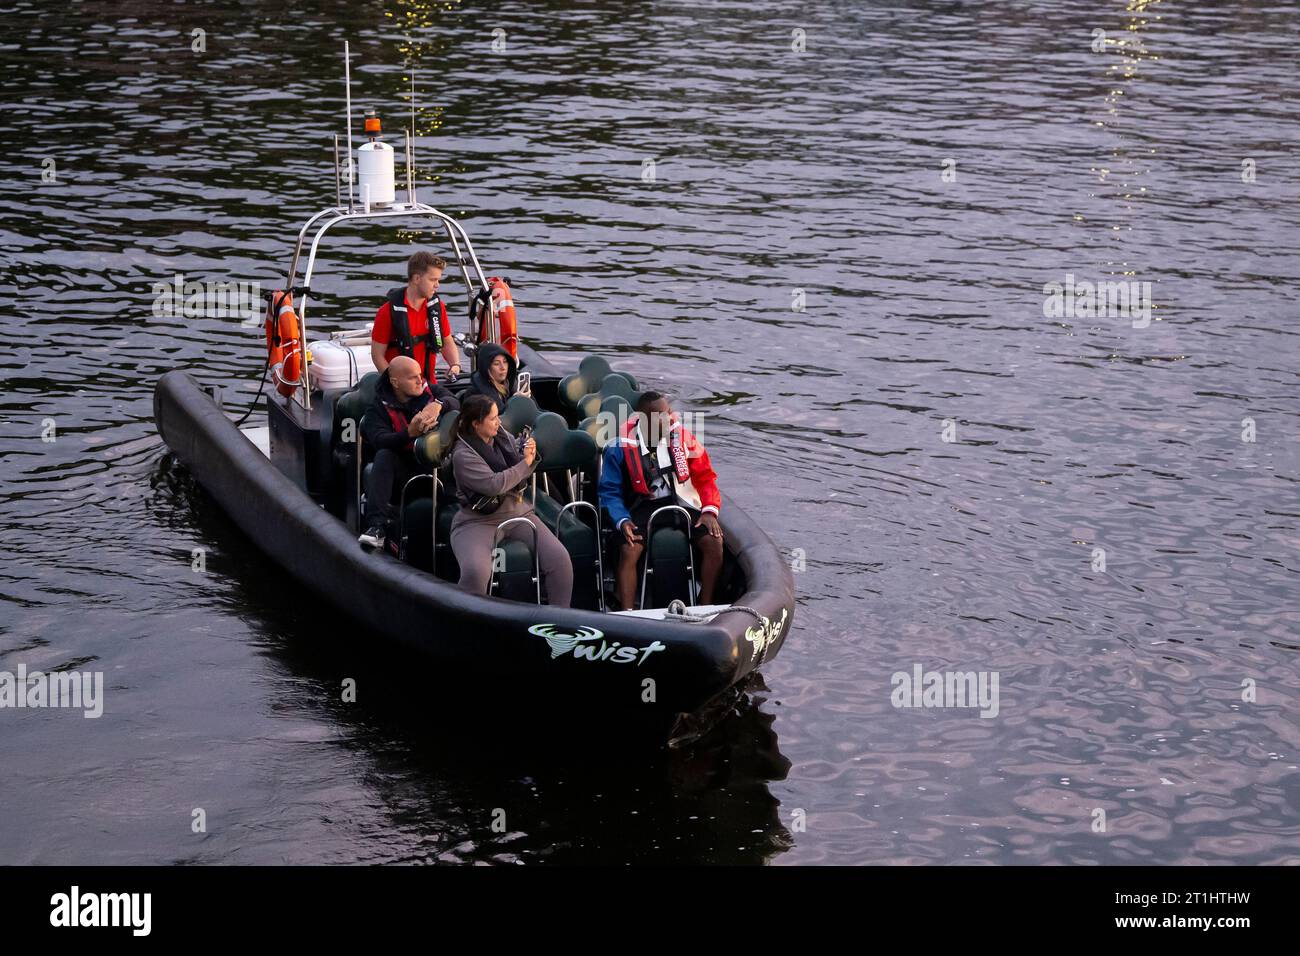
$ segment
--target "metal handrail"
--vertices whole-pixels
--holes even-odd
[[[394,204],[386,209],[367,212],[346,211],[339,207],[328,208],[318,212],[308,219],[299,232],[286,281],[286,289],[292,291],[307,233],[322,219],[326,220],[316,231],[311,241],[298,310],[300,340],[305,353],[308,338],[306,315],[309,299],[311,281],[320,242],[329,229],[340,222],[374,220],[407,217],[432,217],[442,222],[453,247],[466,284],[470,302],[474,299],[476,288],[466,263],[466,253],[482,288],[487,289],[487,279],[464,227],[450,216],[431,206],[421,203]],[[307,409],[311,408],[309,374],[310,364],[304,361],[300,403]],[[464,244],[464,253],[456,237],[458,233]],[[491,341],[499,339],[498,333]]]
[[[493,542],[493,556],[495,554],[501,539],[501,534],[503,529],[515,523],[522,522],[530,528],[533,538],[533,547],[534,571],[533,580],[535,584],[537,597],[536,604],[541,605],[541,587],[540,558],[537,545],[538,539],[538,530],[535,524],[527,517],[520,516],[508,519],[498,524],[495,530]],[[494,567],[490,580],[489,591],[489,597],[497,586],[497,574]]]
[[[584,524],[577,518],[576,511],[580,508],[590,508],[595,517],[595,535],[597,566],[597,587],[599,610],[605,611],[603,558],[601,544],[601,530],[600,509],[591,503],[584,500],[574,500],[563,506],[559,511],[556,521],[557,537],[565,513],[573,509],[574,518],[580,525]]]
[[[652,573],[653,527],[656,519],[664,512],[679,512],[686,522],[687,549],[690,584],[688,598],[690,606],[695,606],[696,581],[693,549],[690,542],[691,517],[689,511],[680,505],[667,505],[654,510],[647,522],[645,536],[645,566],[642,573],[641,591],[638,609],[644,609],[648,576]]]
[[[355,491],[356,513],[359,531],[365,522],[363,510],[363,449],[362,445],[363,437],[359,422],[355,425],[356,433],[355,453],[356,459],[356,478]]]
[[[433,479],[433,475],[429,473],[421,473],[411,477],[403,486],[399,500],[398,534],[399,542],[398,559],[404,561],[406,557],[408,536],[406,534],[404,525],[407,491],[412,484],[425,478]],[[436,488],[431,494],[433,495],[436,509]]]

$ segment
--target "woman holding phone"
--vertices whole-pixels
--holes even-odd
[[[499,412],[504,412],[509,398],[515,394],[530,395],[527,380],[528,372],[520,373],[516,360],[509,352],[497,344],[489,342],[479,346],[476,356],[476,370],[471,377],[471,391],[484,395],[493,401]]]
[[[460,506],[451,526],[451,546],[461,568],[459,586],[474,593],[486,595],[492,575],[494,538],[498,524],[511,518],[525,517],[537,531],[538,559],[549,605],[569,607],[572,591],[572,564],[567,551],[558,539],[535,514],[524,493],[537,463],[537,446],[530,433],[520,447],[520,442],[501,427],[498,408],[489,396],[471,393],[462,403],[451,458]],[[502,541],[514,538],[531,544],[532,535],[520,524],[513,524],[504,532]]]

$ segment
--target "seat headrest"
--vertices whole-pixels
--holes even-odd
[[[590,387],[589,391],[596,390],[600,383],[612,370],[608,361],[599,355],[588,355],[582,359],[579,365],[579,374]]]
[[[508,400],[505,411],[500,416],[502,425],[512,434],[517,434],[524,426],[533,425],[540,414],[540,410],[534,400],[528,396],[516,394]]]
[[[583,430],[568,430],[551,448],[549,454],[544,455],[542,463],[546,470],[554,469],[573,470],[588,468],[594,465],[599,450],[595,437]]]
[[[634,408],[640,396],[633,386],[630,379],[622,373],[610,373],[602,381],[599,389],[582,397],[576,406],[580,416],[584,418],[599,414],[603,400],[615,394],[622,397]]]
[[[374,402],[375,391],[380,377],[378,371],[365,374],[353,389],[339,398],[334,407],[335,422],[340,422],[350,418],[359,425],[361,419]]]
[[[533,423],[533,437],[537,444],[538,451],[543,456],[545,466],[549,467],[547,460],[553,454],[559,454],[566,436],[569,430],[567,423],[563,417],[553,412],[541,412]]]
[[[429,469],[437,469],[444,463],[454,441],[455,427],[459,417],[459,410],[454,410],[448,413],[440,415],[437,429],[422,436],[414,441],[414,454],[419,463]]]

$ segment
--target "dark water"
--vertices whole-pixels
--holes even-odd
[[[1300,861],[1298,365],[1300,21],[1295,3],[1017,3],[451,4],[320,2],[304,12],[220,2],[14,3],[0,22],[8,146],[0,156],[4,390],[0,403],[0,669],[96,669],[106,674],[106,714],[0,710],[0,862],[553,861],[1147,863]],[[420,196],[462,216],[486,267],[511,278],[526,336],[562,366],[598,350],[708,416],[705,431],[726,495],[757,516],[784,550],[802,549],[797,625],[782,654],[710,737],[682,754],[625,753],[609,745],[557,756],[518,746],[469,707],[442,703],[457,676],[394,662],[382,644],[349,645],[339,618],[285,598],[273,569],[165,456],[151,424],[151,384],[167,368],[198,365],[205,383],[242,381],[230,407],[244,405],[262,356],[258,334],[233,319],[193,319],[184,330],[151,314],[154,281],[278,280],[297,224],[334,198],[328,151],[342,114],[339,47],[353,41],[356,106],[379,106],[397,127],[412,61],[420,70]],[[376,231],[351,234],[328,257],[314,329],[367,318],[407,253]],[[913,668],[997,672],[1000,713],[892,707],[890,675]],[[1044,316],[1044,285],[1065,278],[1151,282],[1152,319]],[[369,694],[343,705],[339,681],[359,674]],[[191,571],[191,549],[207,548],[207,573]],[[193,809],[207,811],[207,833],[191,833]]]

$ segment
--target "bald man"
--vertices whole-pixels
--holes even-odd
[[[382,374],[376,387],[374,402],[362,419],[361,427],[365,445],[376,452],[366,485],[365,530],[358,540],[366,548],[384,547],[388,527],[396,521],[394,499],[408,480],[420,470],[412,451],[415,440],[429,431],[436,429],[441,415],[459,408],[458,400],[443,386],[426,381],[420,365],[412,358],[401,355],[394,357]]]

